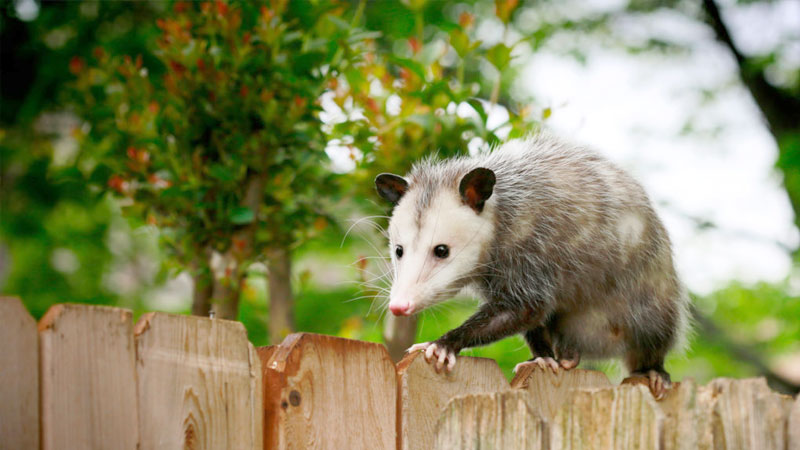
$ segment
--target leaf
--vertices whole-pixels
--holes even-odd
[[[415,61],[409,59],[396,57],[394,56],[390,58],[392,62],[397,64],[410,70],[423,80],[425,80],[425,71],[423,66]]]
[[[454,29],[450,34],[450,42],[453,47],[460,57],[464,57],[470,50],[470,46],[469,37],[460,29]]]
[[[549,107],[545,107],[542,113],[542,117],[545,121],[547,119],[551,116],[552,112],[552,109]]]
[[[500,71],[504,70],[508,65],[511,59],[511,48],[501,43],[497,44],[487,51],[487,60]]]
[[[233,224],[240,225],[252,223],[255,219],[255,215],[253,211],[249,208],[245,207],[237,207],[232,209],[229,215],[229,219]]]
[[[471,98],[467,100],[467,101],[479,115],[481,119],[483,124],[486,124],[488,119],[488,114],[486,113],[482,103],[479,99],[475,98]]]
[[[234,181],[234,174],[226,167],[219,164],[215,164],[210,167],[209,171],[209,175],[221,181],[225,182]]]

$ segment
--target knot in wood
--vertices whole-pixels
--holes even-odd
[[[292,406],[299,406],[299,405],[301,401],[301,397],[299,392],[295,390],[292,390],[289,395],[289,402],[290,402]]]

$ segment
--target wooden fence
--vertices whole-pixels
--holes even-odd
[[[155,313],[143,315],[134,326],[131,311],[117,308],[68,304],[53,306],[37,325],[17,298],[0,298],[0,449],[360,449],[731,449],[800,450],[800,400],[772,392],[762,379],[716,379],[703,387],[684,379],[662,401],[655,401],[644,385],[613,386],[602,373],[577,369],[557,374],[529,366],[509,384],[493,360],[461,356],[452,374],[436,374],[419,354],[408,355],[395,366],[382,345],[306,333],[289,335],[280,345],[255,349],[248,341],[243,326],[239,322]]]

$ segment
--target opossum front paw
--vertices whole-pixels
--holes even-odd
[[[449,348],[440,343],[432,342],[434,343],[426,342],[412,345],[406,352],[424,351],[425,360],[429,363],[434,364],[434,368],[438,374],[444,368],[447,372],[451,372],[455,365],[457,351]]]

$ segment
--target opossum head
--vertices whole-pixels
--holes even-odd
[[[393,174],[381,174],[375,179],[376,188],[380,196],[395,205],[389,225],[390,249],[394,274],[390,295],[389,308],[394,315],[410,315],[453,296],[469,283],[479,269],[494,232],[494,202],[490,201],[495,183],[495,174],[487,168],[476,168],[460,177],[441,176],[424,178],[412,176],[408,179]]]

